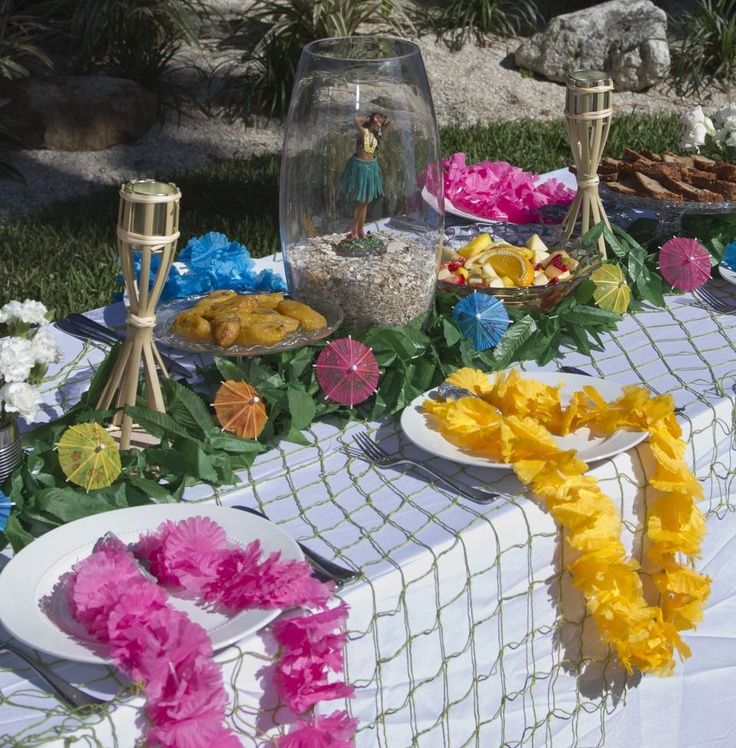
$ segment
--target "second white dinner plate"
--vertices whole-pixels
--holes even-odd
[[[405,435],[418,447],[436,456],[458,463],[471,466],[511,470],[511,466],[506,463],[495,462],[488,458],[454,445],[431,425],[430,416],[422,407],[422,403],[435,394],[437,390],[431,390],[413,400],[402,412],[400,424]],[[645,432],[631,431],[618,431],[608,437],[593,436],[587,428],[581,428],[566,437],[553,437],[563,449],[575,449],[580,459],[589,463],[609,458],[641,443],[647,436]],[[611,401],[621,396],[623,389],[622,385],[604,379],[560,372],[520,372],[522,377],[539,381],[551,385],[562,384],[561,399],[563,403],[576,391],[586,386],[594,386],[606,400]],[[488,378],[493,378],[493,372]]]
[[[40,651],[68,660],[91,663],[109,663],[80,625],[74,620],[59,594],[51,594],[60,577],[71,570],[73,565],[90,555],[96,541],[110,530],[125,543],[135,542],[141,534],[153,530],[165,520],[178,520],[198,516],[209,517],[224,529],[230,543],[244,546],[255,540],[260,541],[264,557],[279,550],[283,559],[303,560],[303,555],[296,542],[282,530],[271,522],[238,510],[214,505],[180,504],[158,504],[123,509],[92,515],[58,527],[32,542],[11,559],[0,576],[0,621],[15,638]],[[215,651],[234,643],[265,626],[282,611],[276,609],[248,609],[231,616],[171,594],[170,603],[208,631]],[[43,608],[50,604],[57,625]]]
[[[732,285],[736,285],[736,272],[728,266],[722,263],[719,266],[719,271],[722,278]]]

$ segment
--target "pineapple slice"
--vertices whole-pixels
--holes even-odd
[[[493,243],[489,234],[487,233],[482,233],[477,236],[466,245],[459,250],[458,254],[467,259],[471,258],[490,247]]]

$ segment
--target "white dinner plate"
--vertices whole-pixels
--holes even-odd
[[[736,285],[736,271],[725,265],[722,262],[719,266],[719,271],[722,278],[732,285]]]
[[[405,435],[418,447],[441,458],[466,465],[511,470],[510,464],[496,462],[453,444],[429,425],[429,415],[422,409],[422,403],[437,391],[433,389],[413,400],[402,412],[400,424]],[[647,433],[630,431],[618,431],[608,437],[592,436],[587,428],[582,428],[565,437],[553,437],[562,448],[577,450],[579,458],[589,463],[612,457],[637,445],[647,437]],[[621,385],[607,380],[575,374],[550,372],[520,372],[522,377],[553,385],[562,383],[561,398],[563,403],[576,391],[586,386],[594,386],[606,400],[610,401],[619,397],[624,389]],[[491,379],[495,374],[488,374]]]
[[[86,517],[54,529],[34,541],[11,559],[0,576],[0,621],[15,638],[38,650],[68,660],[98,664],[111,662],[94,651],[95,645],[61,602],[61,595],[54,595],[53,611],[64,629],[53,622],[42,608],[42,600],[47,599],[62,574],[69,572],[74,564],[90,555],[95,542],[110,530],[126,543],[134,542],[142,533],[153,530],[166,519],[178,520],[198,516],[211,518],[224,529],[230,543],[244,545],[259,539],[265,556],[279,550],[283,559],[303,560],[303,555],[296,542],[277,526],[266,520],[238,510],[214,505],[158,504],[115,510]],[[238,641],[266,625],[279,614],[281,610],[249,609],[231,616],[212,610],[172,594],[169,599],[173,606],[187,613],[190,619],[204,627],[210,636],[215,651]]]

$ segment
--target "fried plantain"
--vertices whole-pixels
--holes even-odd
[[[255,345],[273,345],[281,341],[288,333],[294,331],[289,329],[290,325],[286,324],[286,318],[279,316],[270,317],[266,320],[256,324],[243,325],[237,339],[238,344],[246,346]]]
[[[210,323],[199,314],[196,309],[191,309],[182,312],[176,316],[172,328],[176,332],[186,337],[198,340],[209,340],[212,332]]]
[[[228,289],[222,289],[213,292],[198,301],[193,308],[198,309],[200,314],[206,309],[216,304],[221,303],[229,298],[236,296],[236,292]]]
[[[257,305],[276,309],[278,305],[283,299],[283,294],[278,292],[274,293],[264,294],[255,294],[250,296],[257,301]]]
[[[235,315],[230,317],[224,317],[216,319],[212,324],[212,338],[215,344],[221,347],[229,347],[235,342],[241,329],[241,324],[240,319]]]
[[[327,321],[324,316],[320,314],[309,306],[303,303],[288,299],[280,302],[277,308],[279,313],[297,320],[305,330],[314,330],[322,328],[327,325]]]

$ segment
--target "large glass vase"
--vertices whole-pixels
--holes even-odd
[[[401,325],[420,317],[430,308],[434,293],[443,227],[443,199],[438,131],[430,92],[419,48],[413,42],[391,37],[343,37],[316,41],[306,46],[301,54],[287,119],[280,178],[280,229],[289,289],[295,296],[309,301],[327,297],[341,307],[349,328],[360,329],[374,324]]]

